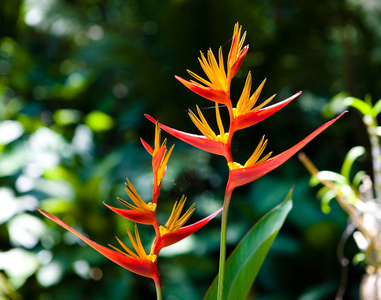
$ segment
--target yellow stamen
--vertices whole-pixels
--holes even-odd
[[[199,118],[190,109],[188,113],[192,121],[195,125],[200,131],[207,139],[219,141],[225,143],[226,143],[229,135],[227,135],[229,134],[224,132],[224,129],[219,110],[218,104],[216,102],[216,115],[217,123],[220,133],[218,136],[215,133],[211,128],[202,113],[198,106],[196,104],[197,111]]]
[[[135,253],[124,244],[121,240],[116,237],[116,238],[118,242],[126,252],[124,252],[116,247],[112,245],[108,245],[118,252],[131,258],[137,259],[148,260],[152,262],[153,264],[156,260],[156,255],[152,254],[152,249],[150,254],[148,256],[146,253],[142,245],[139,234],[138,229],[136,223],[135,225],[135,240],[133,237],[131,233],[127,227],[126,228],[129,238],[134,249],[136,253]]]
[[[247,106],[250,95],[251,87],[251,72],[249,72],[245,83],[244,88],[238,101],[236,109],[241,112],[241,111],[245,111],[247,110]]]
[[[242,26],[239,26],[238,21],[235,25],[233,33],[233,38],[236,37],[235,43],[231,49],[228,58],[229,56],[228,65],[229,69],[231,69],[234,64],[237,60],[238,59],[241,52],[242,47],[246,37],[246,32],[243,33],[242,38],[241,36],[241,32]],[[239,43],[238,41],[239,39]]]
[[[268,140],[264,140],[264,135],[254,151],[250,158],[247,161],[244,166],[245,167],[247,167],[252,166],[261,162],[267,159],[272,153],[273,152],[271,152],[265,156],[265,157],[258,161],[259,158],[262,154],[265,149]]]
[[[160,235],[162,236],[170,232],[174,232],[176,231],[184,225],[189,219],[193,213],[195,209],[195,204],[192,204],[182,217],[180,217],[182,211],[185,204],[186,198],[183,194],[179,202],[176,201],[170,216],[165,226],[161,226],[159,227],[160,231]]]
[[[228,88],[227,78],[224,66],[223,59],[222,48],[220,47],[218,54],[218,63],[211,49],[207,50],[207,59],[201,51],[198,59],[201,66],[209,81],[201,77],[193,72],[188,70],[188,73],[197,80],[206,86],[216,90],[221,90],[227,92]]]
[[[200,118],[200,120],[190,109],[189,111],[189,115],[192,121],[195,125],[205,137],[211,140],[216,140],[216,135],[210,127],[208,123],[204,117],[201,111],[198,106],[196,106],[198,114]]]
[[[158,184],[160,184],[162,179],[163,179],[167,164],[170,156],[174,147],[174,145],[172,145],[172,146],[169,150],[165,150],[162,160],[160,164],[160,166],[157,172],[158,182]]]
[[[154,156],[159,150],[160,148],[160,146],[161,130],[159,125],[157,121],[156,123],[155,128],[155,133],[154,150],[152,155]]]
[[[262,91],[264,85],[266,81],[266,79],[263,80],[263,81],[256,90],[250,98],[251,82],[251,73],[249,72],[246,80],[245,85],[240,98],[235,109],[233,109],[233,113],[235,117],[251,112],[253,112],[263,107],[273,100],[273,98],[277,95],[274,95],[269,98],[259,105],[255,107],[254,106],[256,103]]]
[[[220,132],[220,136],[224,136],[225,132],[222,121],[220,114],[219,109],[218,103],[215,103],[216,117],[218,127]]]
[[[135,203],[136,207],[126,201],[118,197],[117,198],[120,202],[129,208],[133,210],[140,211],[152,211],[152,212],[156,210],[156,204],[150,202],[148,204],[143,201],[129,180],[127,178],[127,183],[125,183],[126,189],[126,191],[131,200]]]
[[[228,166],[230,170],[242,169],[248,167],[250,167],[265,161],[272,155],[272,152],[270,152],[266,155],[263,158],[259,159],[260,157],[263,153],[267,144],[267,140],[264,140],[264,135],[259,143],[251,156],[243,166],[241,164],[234,162],[230,162],[229,161]]]
[[[240,164],[236,162],[230,162],[229,161],[228,166],[230,170],[241,169],[245,167]]]

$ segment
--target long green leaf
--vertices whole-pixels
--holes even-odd
[[[343,175],[346,179],[347,177],[348,182],[350,182],[350,174],[354,161],[361,156],[366,152],[364,147],[360,146],[356,146],[349,150],[344,161],[341,171],[341,175]]]
[[[225,269],[224,288],[224,292],[223,299],[230,300],[240,300],[246,298],[264,260],[275,238],[283,224],[288,214],[292,207],[292,189],[285,200],[280,204],[274,208],[258,221],[249,231],[237,246],[227,260]],[[217,289],[218,281],[216,277],[206,294],[203,300],[215,300],[217,297]]]
[[[361,112],[364,116],[367,115],[372,115],[372,107],[366,102],[360,99],[353,97],[348,97],[344,99],[344,104],[348,106],[351,106],[355,108]]]

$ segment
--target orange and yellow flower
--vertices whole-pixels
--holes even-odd
[[[246,184],[255,180],[268,173],[278,167],[285,162],[300,150],[313,139],[339,119],[345,112],[344,112],[332,120],[326,123],[317,129],[300,142],[289,149],[273,157],[269,158],[269,154],[259,161],[253,160],[252,158],[248,160],[244,166],[242,166],[237,163],[229,164],[229,188],[233,189],[236,187]],[[263,152],[263,144],[265,143],[260,143],[255,151],[252,157]],[[258,151],[258,147],[260,150]]]
[[[156,122],[155,131],[155,136],[154,149],[147,143],[141,138],[141,142],[148,153],[152,155],[153,179],[153,196],[152,203],[156,203],[157,201],[161,186],[162,181],[165,175],[167,167],[167,164],[174,147],[174,144],[168,151],[166,145],[166,138],[160,146],[161,130],[158,122]]]
[[[159,273],[157,267],[156,260],[155,256],[146,254],[141,244],[139,236],[136,228],[136,243],[133,239],[130,232],[128,231],[133,246],[137,252],[137,254],[134,253],[126,247],[122,246],[126,251],[128,253],[125,253],[119,250],[116,251],[100,245],[81,234],[68,225],[58,218],[51,214],[41,209],[37,208],[39,212],[43,214],[43,215],[74,234],[82,240],[87,244],[106,257],[117,264],[135,273],[143,276],[152,278],[157,284],[160,284],[160,278]]]
[[[134,222],[142,224],[152,225],[156,223],[156,208],[157,204],[152,202],[146,203],[143,201],[129,180],[127,178],[127,183],[125,183],[127,193],[131,200],[134,202],[135,206],[122,199],[118,197],[117,199],[124,205],[130,209],[122,209],[113,207],[105,203],[103,204],[113,211],[118,214]]]
[[[230,84],[231,79],[235,76],[240,68],[245,57],[248,51],[249,47],[248,45],[246,46],[242,49],[245,39],[246,35],[245,31],[243,34],[241,38],[241,33],[242,27],[237,23],[236,22],[234,29],[232,42],[228,57],[228,77],[227,75]]]

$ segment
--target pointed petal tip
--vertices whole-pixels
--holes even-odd
[[[148,114],[144,114],[145,117],[150,121],[156,124],[156,119],[155,119],[151,116]]]
[[[297,144],[285,151],[263,162],[253,166],[242,169],[237,169],[230,171],[232,180],[230,181],[233,188],[246,184],[253,181],[266,174],[278,167],[299,151],[306,145],[322,132],[334,123],[348,111],[344,111],[338,116],[322,125]]]

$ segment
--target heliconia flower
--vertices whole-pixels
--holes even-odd
[[[267,100],[253,109],[243,114],[236,108],[233,110],[234,117],[232,121],[231,131],[235,131],[249,127],[254,125],[269,117],[284,107],[301,94],[303,92],[298,92],[292,96],[280,102],[273,105],[266,107],[262,107],[273,99],[273,97],[271,97]],[[259,89],[262,89],[263,82],[261,85],[253,95],[252,98],[256,94]]]
[[[234,117],[236,117],[247,114],[247,113],[255,111],[261,108],[270,102],[275,96],[275,95],[272,96],[265,101],[259,105],[257,107],[253,108],[257,101],[262,91],[264,85],[267,79],[263,80],[263,81],[253,94],[251,97],[250,94],[252,81],[251,78],[251,72],[249,72],[245,83],[244,88],[238,101],[236,108],[233,109],[233,113]]]
[[[246,46],[242,49],[244,41],[246,36],[246,32],[243,33],[242,38],[241,37],[241,32],[242,26],[239,26],[239,24],[237,21],[234,28],[232,42],[228,57],[228,64],[227,62],[228,70],[228,79],[230,80],[236,75],[242,64],[243,60],[245,57],[248,51],[249,47],[248,45]]]
[[[131,200],[134,202],[135,206],[122,199],[118,197],[117,198],[120,202],[130,209],[122,209],[113,207],[105,203],[103,204],[116,213],[134,222],[142,224],[146,224],[150,225],[156,223],[156,214],[155,212],[157,204],[152,202],[146,203],[143,201],[129,180],[127,178],[127,183],[125,183],[127,193]]]
[[[188,81],[178,76],[174,77],[181,82],[186,87],[200,96],[211,101],[227,105],[231,105],[231,101],[230,98],[226,92],[221,90],[216,90],[212,87],[204,86],[192,80]]]
[[[161,226],[159,227],[161,236],[171,232],[175,232],[187,222],[193,213],[195,209],[195,207],[194,209],[195,204],[192,204],[191,206],[181,218],[180,216],[182,211],[185,204],[186,198],[183,194],[178,204],[177,200],[173,207],[172,212],[165,226]]]
[[[124,252],[116,247],[112,245],[108,245],[120,253],[132,258],[151,261],[154,263],[156,260],[157,256],[151,253],[147,255],[141,242],[140,237],[137,226],[135,223],[135,236],[136,242],[134,239],[127,226],[126,228],[129,238],[136,252],[137,253],[135,253],[126,246],[121,240],[116,237],[117,240],[122,247],[126,252]]]
[[[190,109],[189,111],[189,115],[192,121],[195,125],[205,137],[211,140],[214,140],[219,141],[226,144],[228,138],[228,134],[226,133],[225,133],[220,115],[219,111],[218,104],[216,104],[216,116],[218,127],[220,131],[220,135],[216,135],[209,125],[198,106],[196,105],[197,110],[199,117],[199,119]]]
[[[152,155],[152,164],[154,177],[153,180],[153,197],[152,202],[156,204],[159,193],[162,181],[165,175],[169,158],[173,150],[174,144],[168,151],[166,145],[166,138],[160,146],[160,140],[161,132],[160,127],[158,122],[154,122],[155,124],[155,136],[154,149],[147,143],[141,138],[141,142],[148,153]]]
[[[218,155],[226,156],[228,149],[225,143],[218,140],[209,139],[203,135],[198,135],[192,134],[177,130],[163,124],[159,123],[160,127],[165,131],[177,138],[193,146],[205,151]],[[156,124],[156,120],[152,117],[146,114],[146,118],[152,122]]]
[[[228,95],[229,88],[229,84],[227,80],[227,76],[225,71],[222,52],[222,48],[219,48],[218,63],[211,49],[207,50],[207,60],[201,51],[201,58],[199,58],[200,65],[207,76],[209,80],[204,79],[198,75],[193,72],[188,70],[188,73],[193,77],[201,83],[198,83],[192,80],[188,81],[178,76],[174,76],[177,79],[188,88],[196,93],[201,96],[207,99],[218,103],[225,104],[230,104],[230,99]]]
[[[136,235],[136,243],[129,232],[129,235],[134,247],[138,254],[137,255],[131,251],[127,253],[125,253],[119,250],[115,251],[104,246],[100,245],[81,234],[68,225],[58,218],[51,214],[39,208],[36,209],[43,215],[77,236],[82,240],[101,254],[117,264],[130,271],[143,276],[152,278],[156,283],[160,284],[160,278],[157,267],[156,261],[156,257],[153,255],[147,255],[144,250],[141,244],[140,240],[139,235]]]
[[[259,164],[264,161],[268,159],[271,156],[272,152],[269,153],[260,159],[259,159],[263,152],[266,147],[268,140],[264,140],[264,135],[259,143],[251,156],[243,166],[238,163],[234,162],[229,162],[228,165],[230,170],[240,169],[250,167]]]
[[[346,112],[343,112],[337,117],[321,126],[296,145],[285,151],[271,158],[267,159],[270,155],[267,155],[265,160],[262,159],[260,162],[254,160],[242,166],[237,163],[229,163],[229,169],[230,171],[228,184],[230,189],[246,184],[255,180],[273,170],[285,162],[319,134],[331,125],[342,116]],[[259,151],[258,149],[257,154],[261,153],[264,143],[262,142],[259,146]]]
[[[158,123],[156,121],[155,130],[155,136],[154,149],[147,143],[141,138],[141,141],[144,147],[147,151],[148,153],[152,155],[153,159],[152,160],[153,172],[158,174],[158,176],[161,181],[165,174],[166,168],[167,163],[172,152],[174,145],[171,147],[169,151],[167,151],[166,142],[168,140],[164,139],[164,140],[160,146],[161,132],[160,127]]]
[[[171,245],[180,241],[199,230],[220,213],[224,209],[222,207],[207,217],[193,224],[182,227],[177,226],[181,223],[185,223],[193,212],[194,208],[192,207],[183,215],[184,219],[175,219],[181,214],[180,208],[182,209],[179,204],[174,209],[166,225],[161,227],[160,231],[161,235],[156,242],[155,249],[153,253],[157,253],[163,248]]]

